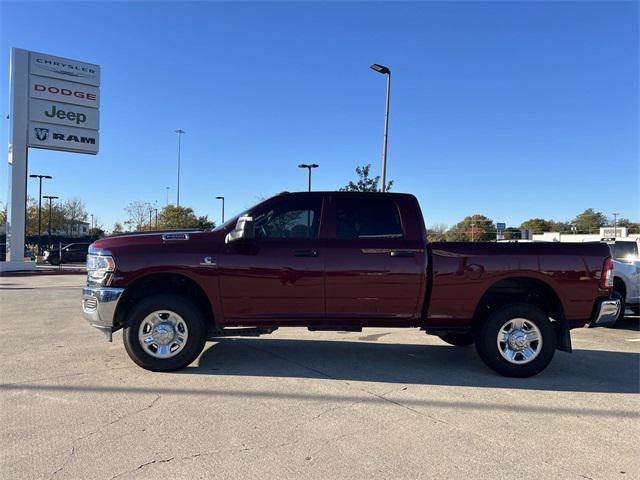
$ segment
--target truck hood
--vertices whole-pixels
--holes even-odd
[[[148,253],[161,250],[184,251],[196,249],[205,244],[212,246],[222,245],[227,232],[223,230],[215,231],[180,231],[173,230],[169,231],[140,232],[106,237],[96,241],[90,246],[89,253],[110,253],[116,255],[120,253]]]

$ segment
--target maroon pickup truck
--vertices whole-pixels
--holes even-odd
[[[598,243],[571,244],[547,243],[428,243],[422,213],[416,198],[410,194],[383,193],[322,192],[284,193],[262,202],[209,232],[152,232],[110,237],[92,243],[87,259],[88,281],[82,295],[83,316],[111,339],[112,333],[123,327],[124,346],[134,362],[149,370],[166,371],[184,368],[197,358],[207,341],[224,336],[257,336],[287,326],[306,327],[310,330],[360,331],[364,327],[418,328],[458,347],[474,345],[485,364],[503,375],[523,377],[539,374],[550,362],[556,349],[571,351],[570,328],[607,325],[616,321],[620,301],[611,297],[612,263],[607,245]]]

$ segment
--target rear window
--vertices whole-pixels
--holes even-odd
[[[613,257],[617,259],[623,259],[638,258],[638,253],[637,242],[632,242],[618,241],[614,244],[610,245]]]
[[[338,239],[391,238],[398,238],[403,236],[399,212],[395,202],[390,199],[344,199],[338,198],[336,202],[336,235]]]

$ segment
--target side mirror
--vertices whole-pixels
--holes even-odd
[[[255,238],[254,220],[253,217],[247,216],[241,216],[238,220],[234,229],[227,235],[225,239],[225,243],[233,243],[251,240]]]

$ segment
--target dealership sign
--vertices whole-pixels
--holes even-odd
[[[10,67],[10,101],[8,158],[10,180],[6,227],[6,261],[0,261],[0,271],[21,270],[35,270],[35,263],[25,259],[25,239],[28,166],[28,148],[36,148],[97,155],[99,147],[100,66],[93,64],[12,47]]]
[[[38,148],[51,149],[82,153],[94,154],[98,153],[99,137],[100,67],[97,65],[29,51],[28,84],[28,146]]]

